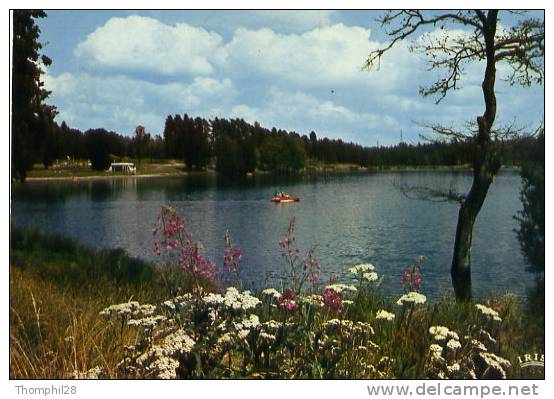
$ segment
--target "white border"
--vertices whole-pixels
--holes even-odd
[[[9,146],[8,126],[9,122],[9,63],[10,39],[5,37],[2,43],[2,72],[4,88],[1,100],[3,114],[4,166],[1,177],[3,182],[1,195],[2,211],[0,222],[2,229],[2,257],[5,270],[1,277],[4,294],[1,311],[3,326],[0,330],[1,353],[0,372],[4,379],[2,393],[7,397],[24,397],[16,394],[16,385],[49,387],[53,385],[76,385],[79,398],[118,397],[143,398],[154,398],[162,395],[189,398],[197,395],[201,397],[260,397],[266,399],[274,398],[299,397],[344,398],[368,397],[367,385],[379,383],[384,385],[405,384],[415,388],[422,385],[422,381],[248,381],[56,381],[8,381],[8,354],[9,346],[8,327],[9,323],[8,302],[9,281],[7,271],[9,260],[9,161],[6,156]],[[167,8],[212,9],[232,8],[245,9],[334,9],[398,8],[418,6],[422,8],[458,7],[468,8],[484,6],[510,8],[546,8],[546,23],[550,19],[552,6],[543,1],[528,1],[524,2],[506,1],[501,3],[489,1],[471,1],[447,3],[435,1],[394,1],[375,3],[359,0],[304,2],[289,0],[263,2],[251,0],[230,3],[219,0],[206,0],[199,2],[181,2],[161,0],[154,3],[142,0],[117,2],[102,0],[94,2],[79,3],[67,1],[17,1],[9,0],[2,18],[7,22],[9,8],[37,8],[50,9],[61,8],[96,9],[109,8],[132,9]],[[554,397],[554,387],[549,383],[554,377],[554,368],[546,367],[546,381],[475,382],[478,386],[497,384],[505,386],[535,384],[539,386],[540,397]],[[551,109],[551,86],[547,77],[545,89],[545,109]],[[547,280],[551,280],[551,253],[547,246],[546,258]],[[550,239],[549,229],[552,219],[548,209],[546,215],[546,236]],[[547,313],[545,331],[551,331],[552,317]],[[552,304],[552,293],[546,289],[547,308]],[[547,183],[546,202],[552,197],[549,183]],[[550,177],[551,163],[547,156],[546,173]],[[546,52],[546,67],[552,66],[549,57],[550,52]],[[547,154],[551,153],[550,141],[547,137],[546,150]],[[3,24],[5,34],[9,32],[8,26]],[[546,33],[548,42],[549,30],[547,25]],[[546,114],[544,123],[548,124],[548,118]],[[473,382],[458,382],[463,385]]]

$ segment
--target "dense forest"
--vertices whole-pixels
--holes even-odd
[[[182,162],[190,169],[200,170],[210,167],[223,174],[242,174],[259,170],[287,173],[296,172],[311,166],[341,163],[373,168],[385,168],[395,166],[452,166],[470,163],[472,155],[470,142],[427,142],[412,144],[402,142],[393,146],[366,147],[339,139],[319,138],[313,130],[308,136],[275,128],[268,129],[257,123],[251,124],[241,119],[216,118],[212,120],[176,114],[167,116],[162,134],[151,134],[139,125],[132,136],[125,135],[99,128],[82,131],[70,127],[64,122],[59,125],[55,124],[45,141],[41,162],[48,168],[55,159],[90,159],[93,169],[102,170],[107,169],[112,161],[126,158],[135,160],[148,159],[152,161],[171,159]],[[536,138],[529,136],[519,136],[496,143],[504,164],[521,164],[531,157]]]

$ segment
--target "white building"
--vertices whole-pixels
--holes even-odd
[[[136,168],[134,164],[132,163],[112,163],[109,169],[107,170],[110,172],[119,172],[131,174],[135,174],[136,172]]]

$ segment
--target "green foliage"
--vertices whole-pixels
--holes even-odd
[[[520,196],[524,208],[515,217],[519,224],[517,232],[522,251],[528,261],[530,270],[536,273],[544,273],[545,261],[545,160],[544,131],[537,138],[530,150],[528,161],[523,164],[521,171],[523,183]]]
[[[111,156],[120,156],[124,155],[125,143],[118,134],[114,132],[109,132],[104,129],[89,129],[84,133],[85,140],[85,144],[92,167],[95,170],[106,170],[110,165],[112,160]]]
[[[166,156],[183,160],[189,169],[195,168],[203,168],[207,166],[210,158],[210,133],[209,124],[205,119],[199,118],[194,119],[186,114],[182,117],[178,114],[173,117],[169,115],[166,120],[165,124],[164,133]]]
[[[45,165],[51,164],[52,159],[50,152],[51,145],[47,147],[45,153],[45,142],[49,142],[49,137],[53,129],[53,119],[56,113],[55,108],[44,103],[50,94],[44,87],[41,77],[43,71],[39,64],[41,62],[46,66],[51,65],[51,60],[45,55],[39,55],[42,46],[39,40],[40,30],[33,20],[46,17],[46,12],[39,10],[13,10],[13,49],[12,84],[12,177],[19,180],[24,181],[34,162],[44,159]]]
[[[153,266],[139,259],[128,256],[125,251],[118,249],[103,250],[97,251],[87,247],[80,242],[58,235],[45,235],[35,228],[23,228],[12,224],[10,234],[10,264],[14,266],[37,271],[40,275],[50,280],[76,284],[85,283],[96,280],[131,283],[135,284],[151,282],[155,276],[156,272]]]
[[[55,159],[64,161],[92,158],[98,170],[105,170],[111,161],[110,154],[122,158],[137,159],[137,165],[142,158],[159,159],[182,159],[188,168],[203,169],[210,166],[215,157],[215,169],[223,175],[240,175],[257,170],[274,171],[281,173],[294,173],[303,169],[308,165],[324,167],[336,163],[362,167],[379,168],[430,166],[431,167],[468,165],[472,159],[469,144],[462,142],[437,142],[413,145],[404,143],[395,146],[365,147],[357,144],[344,142],[340,139],[318,139],[314,131],[308,136],[273,128],[269,130],[256,123],[252,125],[240,119],[216,119],[209,121],[198,117],[194,119],[185,115],[167,116],[163,136],[142,132],[131,137],[100,129],[90,129],[84,134],[77,129],[71,128],[63,121],[61,125],[53,124],[51,130],[45,130],[42,162],[48,167]],[[532,137],[517,137],[496,143],[497,152],[504,165],[520,165],[532,156],[530,149],[536,139]]]
[[[527,161],[522,165],[521,174],[523,183],[520,194],[523,209],[516,214],[515,219],[519,222],[519,226],[516,230],[521,249],[528,263],[528,270],[536,274],[536,285],[528,293],[527,313],[531,328],[536,329],[536,326],[544,326],[545,320],[545,283],[544,279],[545,267],[545,146],[544,130],[542,130],[535,140],[531,141],[528,150]]]

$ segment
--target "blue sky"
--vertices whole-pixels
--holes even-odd
[[[204,117],[237,117],[269,127],[273,126],[306,134],[315,129],[319,137],[327,136],[369,145],[398,143],[402,130],[405,142],[417,142],[424,131],[417,123],[435,122],[458,126],[482,113],[483,102],[480,87],[483,65],[467,66],[461,90],[452,93],[437,106],[433,98],[423,98],[418,94],[419,86],[427,84],[437,77],[437,71],[427,72],[424,59],[408,51],[406,42],[386,55],[378,71],[362,71],[361,67],[369,51],[383,45],[387,39],[375,19],[380,13],[375,11],[48,11],[48,17],[38,21],[45,53],[54,60],[43,80],[52,92],[49,102],[59,107],[58,121],[83,130],[100,126],[129,136],[140,123],[152,134],[162,133],[166,115],[178,113]],[[536,126],[544,117],[544,93],[542,85],[529,88],[511,87],[499,79],[497,86],[499,124],[515,121],[520,126]],[[501,78],[508,69],[501,64],[498,69]],[[505,19],[500,21],[507,27],[512,21]]]

